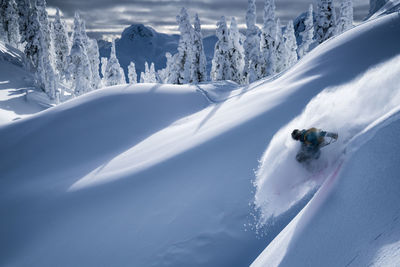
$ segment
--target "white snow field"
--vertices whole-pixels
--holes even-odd
[[[398,212],[398,140],[399,125],[397,114],[400,104],[400,16],[395,13],[365,23],[319,46],[283,75],[270,80],[262,80],[245,87],[238,87],[231,82],[181,86],[146,84],[119,86],[98,90],[42,112],[0,127],[0,266],[248,266],[256,259],[254,266],[333,266],[375,264],[379,266],[392,266],[399,258],[398,247],[399,227],[396,223]],[[289,139],[292,128],[304,128],[312,126],[339,132],[340,141],[323,149],[319,167],[324,169],[316,175],[308,173],[295,163],[294,158],[299,145]],[[256,223],[265,233],[257,237],[250,224]],[[251,216],[255,205],[260,213],[259,221],[254,222]]]
[[[27,97],[27,92],[33,91],[31,74],[25,71],[22,67],[22,54],[19,50],[15,49],[10,46],[0,42],[0,62],[1,60],[0,69],[0,125],[22,118],[45,109],[46,108],[40,105],[36,98],[34,102]]]

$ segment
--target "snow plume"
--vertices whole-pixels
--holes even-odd
[[[400,63],[400,56],[373,68],[351,82],[338,87],[326,89],[310,101],[303,112],[275,134],[261,160],[254,184],[256,188],[255,199],[255,206],[260,212],[259,227],[289,210],[292,207],[313,194],[324,181],[325,177],[331,172],[339,158],[343,156],[347,145],[352,138],[378,119],[400,105],[400,71],[397,67]],[[299,142],[294,142],[291,138],[290,132],[295,128],[304,129],[314,127],[340,133],[338,142],[323,148],[321,158],[315,163],[320,171],[308,171],[295,160],[295,156],[300,147]]]

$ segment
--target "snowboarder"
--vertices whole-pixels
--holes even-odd
[[[321,153],[320,148],[330,144],[332,141],[336,141],[338,138],[338,134],[324,131],[315,128],[311,128],[307,130],[303,129],[303,130],[294,129],[291,135],[293,139],[301,142],[301,148],[296,157],[297,162],[309,162],[314,159],[318,159]],[[330,141],[326,140],[327,136],[332,139]]]

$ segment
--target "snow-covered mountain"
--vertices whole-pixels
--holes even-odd
[[[323,43],[303,58],[290,70],[274,78],[261,80],[244,87],[228,82],[185,85],[144,84],[117,86],[95,91],[31,116],[0,125],[0,266],[246,266],[252,264],[256,266],[397,266],[400,260],[399,239],[399,174],[400,46],[400,17],[397,12],[367,22]],[[339,133],[339,141],[323,149],[317,173],[308,171],[296,163],[294,157],[299,147],[290,137],[292,128],[305,128],[314,126]],[[0,76],[2,84],[21,79],[22,73],[10,71],[7,76]],[[0,61],[0,69],[7,69],[9,62]]]
[[[138,75],[140,75],[140,72],[144,72],[144,67],[146,60],[149,64],[154,61],[156,71],[157,70],[164,68],[166,64],[166,59],[165,54],[168,52],[172,54],[176,54],[179,40],[179,35],[171,35],[159,33],[149,26],[145,26],[142,24],[134,24],[122,31],[121,38],[116,40],[116,47],[117,57],[126,74],[128,73],[127,68],[131,61],[135,63]],[[214,52],[214,47],[217,40],[215,35],[204,38],[204,47],[207,60],[207,64],[208,74],[211,69],[211,63]],[[109,57],[111,49],[111,43],[100,39],[99,43],[100,57]]]

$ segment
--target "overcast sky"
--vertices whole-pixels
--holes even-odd
[[[235,16],[240,27],[244,27],[245,23],[245,15],[247,7],[247,0],[148,0],[47,0],[50,14],[55,12],[53,8],[57,7],[60,8],[68,22],[72,23],[74,12],[79,10],[82,18],[86,21],[87,30],[94,36],[99,39],[103,34],[105,39],[109,39],[112,36],[118,37],[124,28],[134,23],[141,23],[152,27],[160,32],[169,33],[178,33],[178,29],[175,18],[181,8],[186,6],[192,18],[196,12],[200,18],[204,35],[209,35],[214,31],[217,20],[223,15],[228,18]],[[276,6],[276,16],[280,18],[283,23],[295,18],[301,13],[307,10],[310,3],[313,3],[315,8],[316,0],[275,0]],[[367,15],[369,7],[369,0],[353,0],[354,8],[354,17],[356,22],[360,21]],[[263,0],[256,0],[257,4],[257,14],[258,18],[257,23],[262,24]],[[335,0],[339,3],[342,0]]]

